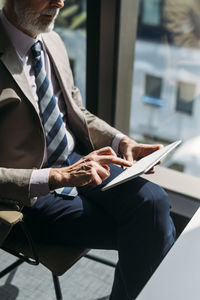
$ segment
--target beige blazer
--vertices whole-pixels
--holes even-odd
[[[15,51],[2,25],[0,23],[0,202],[13,202],[16,204],[30,206],[29,185],[30,177],[34,168],[40,168],[43,160],[45,145],[45,137],[44,132],[39,115],[39,112],[21,64]],[[42,36],[44,42],[64,96],[65,101],[67,106],[69,126],[82,148],[85,154],[95,149],[111,144],[114,137],[119,132],[115,129],[86,110],[82,105],[81,96],[78,89],[74,85],[73,79],[66,50],[64,45],[60,38],[55,32],[51,32]]]

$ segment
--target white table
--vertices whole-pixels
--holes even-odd
[[[166,256],[160,265],[144,288],[137,298],[137,300],[200,300],[200,208],[199,208],[187,226]]]

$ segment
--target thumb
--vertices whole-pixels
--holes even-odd
[[[133,163],[134,160],[133,159],[132,151],[128,150],[130,151],[127,151],[124,155],[124,160],[125,158],[128,162],[129,161]]]

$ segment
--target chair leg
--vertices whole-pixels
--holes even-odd
[[[57,276],[52,273],[54,285],[56,295],[56,299],[59,300],[63,300],[61,289],[59,280],[58,276]]]
[[[25,262],[21,259],[18,259],[18,260],[6,268],[2,271],[0,273],[0,278],[4,277],[5,275],[9,273],[14,269],[16,268],[23,263]]]

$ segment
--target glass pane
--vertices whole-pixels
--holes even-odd
[[[134,77],[132,99],[132,105],[130,125],[130,133],[132,137],[141,142],[155,143],[159,142],[166,144],[178,139],[183,141],[179,147],[168,159],[164,161],[163,165],[192,175],[200,177],[200,120],[199,116],[200,108],[200,0],[140,0],[139,4],[138,19],[138,27],[137,38],[135,48]]]
[[[146,75],[146,90],[145,88],[146,92],[145,93],[149,96],[156,98],[160,98],[161,93],[161,89],[162,79],[158,77],[150,75]]]
[[[189,114],[193,114],[193,105],[194,101],[195,91],[196,86],[193,84],[182,82],[178,82],[178,89],[177,96],[176,109],[177,111],[184,112]]]
[[[149,1],[145,1],[143,5],[143,9],[142,20],[143,24],[150,25],[159,25],[160,23],[160,11],[159,0],[147,0]]]
[[[59,34],[63,40],[67,48],[68,53],[72,70],[74,75],[75,83],[79,88],[83,98],[83,102],[85,103],[86,86],[86,18],[87,20],[86,11],[86,0],[67,0],[59,15],[56,20],[55,29]]]

